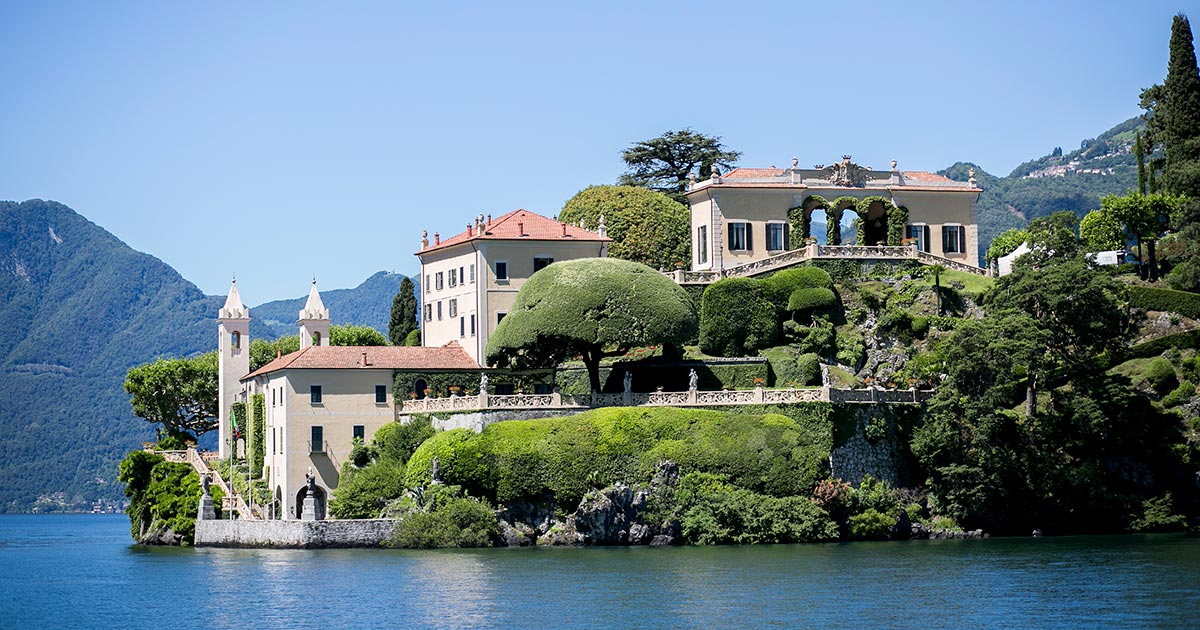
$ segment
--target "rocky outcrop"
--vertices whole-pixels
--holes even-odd
[[[137,543],[142,545],[165,546],[180,546],[188,542],[183,535],[176,533],[173,528],[169,527],[164,523],[157,521],[149,527],[144,528],[137,539]]]

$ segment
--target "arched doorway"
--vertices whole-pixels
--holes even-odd
[[[887,209],[882,201],[872,201],[868,207],[865,217],[860,217],[863,222],[864,245],[887,245],[888,225]]]
[[[326,491],[319,485],[315,486],[316,510],[316,516],[317,520],[324,520],[326,515]],[[308,491],[307,483],[300,488],[296,495],[295,516],[296,520],[302,518],[304,500],[307,497]]]
[[[427,383],[425,379],[417,379],[414,384],[414,392],[417,399],[424,399],[426,396],[425,391],[428,387]]]

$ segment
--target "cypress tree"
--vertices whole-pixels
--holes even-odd
[[[1163,187],[1169,192],[1200,197],[1200,70],[1198,70],[1191,28],[1187,17],[1179,13],[1173,19],[1168,70],[1164,84],[1165,100],[1163,104],[1163,142],[1166,160],[1163,176]]]
[[[405,277],[401,282],[391,308],[388,335],[393,345],[404,345],[409,333],[417,328],[417,312],[418,308],[414,290],[414,284],[410,278]]]
[[[1135,135],[1135,143],[1134,148],[1137,161],[1138,185],[1138,191],[1142,194],[1147,194],[1147,187],[1145,161],[1145,155],[1142,136],[1139,130]]]

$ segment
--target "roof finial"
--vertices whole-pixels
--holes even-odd
[[[890,162],[890,166],[892,171],[896,171],[897,169],[898,163],[896,159],[892,159]]]
[[[791,168],[794,168],[792,169],[798,168],[798,158],[794,156],[794,157],[791,158]]]

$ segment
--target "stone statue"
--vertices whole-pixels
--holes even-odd
[[[623,379],[624,393],[632,393],[632,373],[626,369]]]
[[[794,169],[798,168],[798,158],[794,156],[791,160],[791,168]]]
[[[431,461],[431,480],[432,484],[441,484],[442,482],[440,478],[440,464],[437,456],[434,456]]]
[[[316,497],[315,476],[312,470],[311,465],[307,470],[306,474],[307,490],[307,496],[312,497]]]
[[[689,391],[696,391],[698,387],[698,375],[695,369],[691,369],[689,373],[689,379],[688,383]]]
[[[207,473],[201,476],[201,480],[202,496],[211,496],[210,487],[211,482],[210,475]]]
[[[893,159],[890,162],[891,170],[896,172],[898,164],[897,160]]]
[[[481,373],[480,386],[479,392],[482,394],[488,394],[488,377],[486,373]]]

